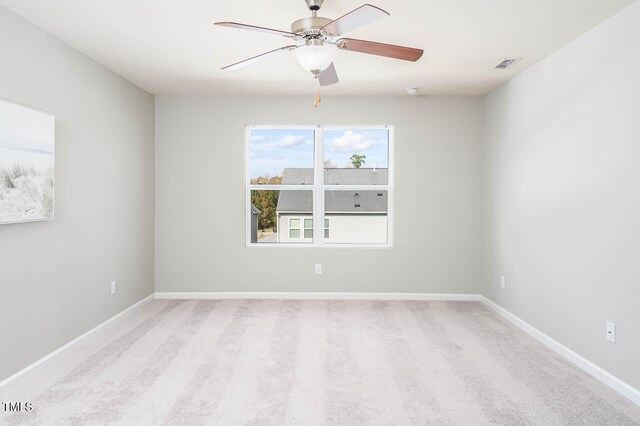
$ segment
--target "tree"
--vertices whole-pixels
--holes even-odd
[[[350,158],[352,164],[354,168],[359,168],[364,164],[365,164],[366,155],[363,155],[353,154]]]
[[[264,231],[267,228],[277,228],[276,219],[276,211],[279,195],[279,191],[267,190],[253,190],[251,194],[251,203],[257,207],[261,212],[258,216],[258,224],[260,229]]]
[[[258,216],[258,222],[259,228],[263,231],[268,228],[273,228],[275,232],[277,225],[277,217],[276,210],[280,191],[274,190],[251,190],[251,203],[258,208],[261,212]],[[277,185],[282,184],[283,175],[272,176],[269,174],[264,174],[266,175],[250,179],[250,184],[266,184]]]
[[[324,161],[324,168],[327,169],[332,168],[336,168],[337,166],[329,159],[328,159]]]

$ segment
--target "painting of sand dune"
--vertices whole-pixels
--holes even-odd
[[[8,102],[0,100],[0,224],[54,219],[54,116],[49,114]]]

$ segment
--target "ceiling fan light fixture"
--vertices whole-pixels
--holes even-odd
[[[402,60],[415,62],[421,58],[424,50],[402,46],[348,38],[342,38],[342,35],[390,15],[385,11],[370,4],[365,4],[335,19],[318,16],[318,10],[322,7],[324,0],[304,0],[311,11],[311,16],[298,19],[291,24],[291,31],[283,31],[265,27],[234,22],[216,22],[215,25],[259,32],[282,36],[296,42],[295,43],[237,62],[221,69],[237,69],[280,54],[292,52],[303,69],[311,72],[320,86],[328,86],[338,83],[339,79],[333,62],[336,50],[357,52]]]
[[[320,72],[325,70],[333,62],[335,55],[335,50],[329,46],[321,44],[307,44],[294,50],[294,54],[300,65],[306,70],[311,72],[316,71]]]

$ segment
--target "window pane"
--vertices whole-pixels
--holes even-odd
[[[312,191],[308,190],[301,191],[287,190],[274,191],[270,190],[251,190],[250,214],[251,218],[249,242],[258,244],[267,243],[275,244],[280,243],[313,243],[313,231],[310,237],[300,238],[304,235],[300,227],[307,219],[311,219],[313,214]]]
[[[329,239],[330,237],[330,231],[329,229],[325,229],[324,232],[324,237],[325,239]]]
[[[325,228],[329,228],[330,227],[329,223],[330,225],[330,221],[329,219],[325,219],[324,222],[324,226]]]
[[[313,238],[313,229],[305,229],[304,232],[304,238],[306,239]]]
[[[388,242],[387,232],[388,228],[387,214],[388,202],[388,191],[325,191],[325,217],[330,221],[330,243],[354,243],[383,244]],[[326,234],[329,230],[325,230],[325,238],[329,238]]]
[[[314,146],[315,132],[311,129],[251,129],[248,142],[249,156],[249,178],[251,184],[313,184]]]
[[[304,228],[313,228],[313,219],[304,219]]]
[[[343,129],[339,130],[324,130],[324,183],[328,185],[388,185],[389,131],[386,129],[356,130]]]

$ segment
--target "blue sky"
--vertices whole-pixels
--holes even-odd
[[[285,167],[312,168],[314,160],[314,131],[309,129],[288,129],[282,130],[252,129],[250,137],[250,172],[251,178],[268,175],[273,176],[279,175]],[[329,160],[339,168],[346,167],[352,154],[366,155],[364,167],[373,167],[386,168],[388,159],[388,133],[387,129],[365,130],[328,130],[324,130],[325,147],[324,160]]]

